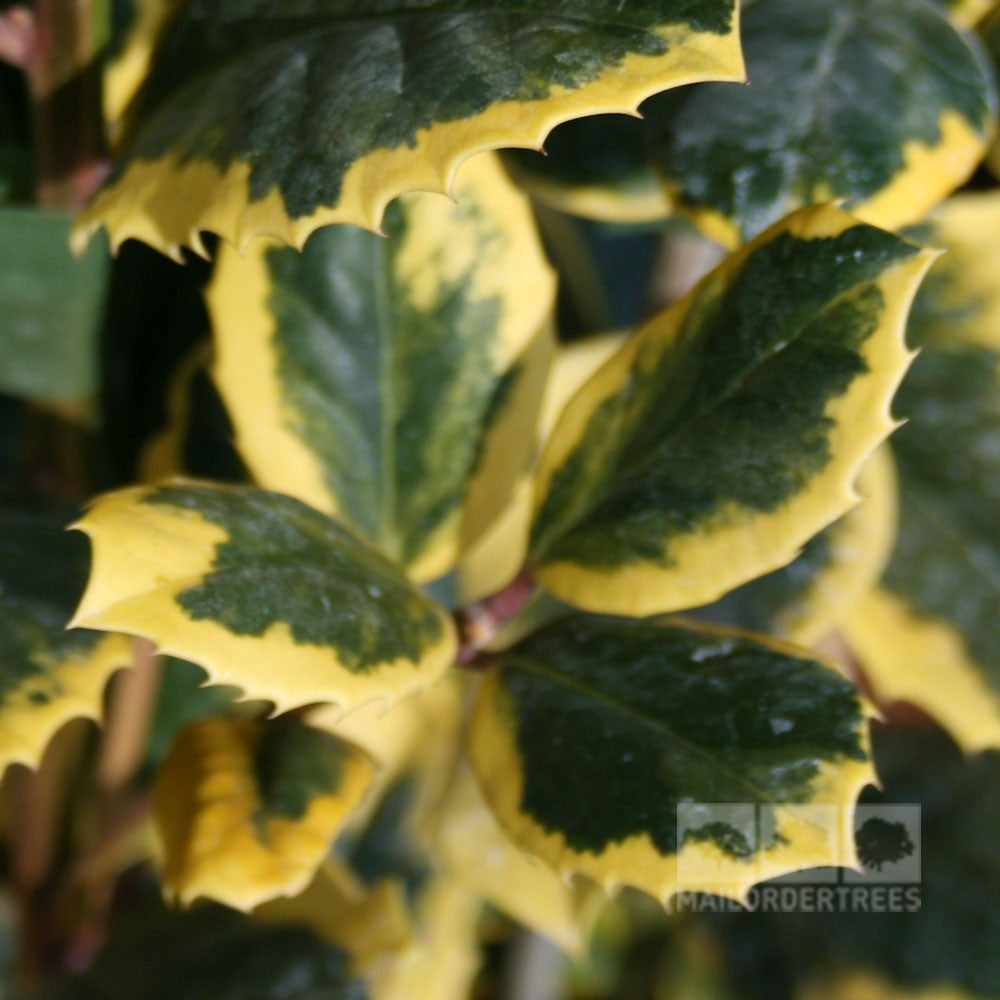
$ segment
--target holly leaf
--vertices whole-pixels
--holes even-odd
[[[456,643],[451,620],[375,550],[334,521],[292,498],[252,488],[179,481],[159,487],[132,487],[100,497],[77,526],[91,538],[94,556],[91,578],[75,618],[75,624],[122,631],[152,639],[165,652],[200,664],[215,683],[239,685],[248,698],[271,700],[280,711],[316,702],[333,702],[346,712],[376,698],[388,703],[435,682],[452,663]]]
[[[993,133],[996,99],[988,66],[975,40],[952,27],[944,15],[922,0],[876,0],[847,6],[839,0],[755,0],[745,5],[742,30],[751,85],[740,89],[709,85],[650,101],[644,108],[655,158],[673,193],[677,208],[685,211],[714,238],[731,246],[753,237],[796,207],[844,198],[855,216],[888,229],[919,221],[930,208],[966,180],[985,153]]]
[[[555,302],[555,278],[545,258],[527,200],[508,180],[494,155],[477,157],[463,169],[456,187],[457,204],[430,194],[409,195],[391,206],[384,220],[388,240],[349,226],[328,227],[314,234],[302,252],[264,241],[255,241],[245,259],[232,249],[222,253],[209,295],[218,355],[214,374],[236,428],[237,446],[260,485],[286,492],[341,520],[422,581],[444,575],[502,511],[518,477],[533,456],[535,427],[551,349],[550,318]]]
[[[287,717],[271,720],[210,719],[195,723],[181,733],[159,771],[155,791],[155,815],[164,850],[163,881],[167,895],[186,905],[203,896],[246,911],[273,897],[300,893],[311,881],[335,839],[369,789],[374,770],[369,758],[357,749],[327,733]]]
[[[76,717],[101,718],[104,686],[113,672],[132,663],[131,641],[125,637],[81,629],[65,629],[86,578],[86,547],[63,529],[71,514],[63,509],[34,506],[0,508],[0,776],[12,762],[36,768],[50,739],[63,724]]]
[[[538,146],[560,121],[596,113],[633,111],[645,97],[670,87],[708,79],[739,80],[743,73],[734,0],[641,0],[627,6],[607,0],[549,3],[506,0],[477,8],[456,0],[433,5],[406,0],[389,8],[368,0],[346,6],[339,0],[312,0],[291,10],[278,0],[198,0],[185,6],[159,49],[132,139],[113,176],[79,221],[78,242],[106,224],[114,247],[132,235],[176,256],[184,243],[200,249],[200,230],[212,230],[242,248],[257,234],[268,233],[300,248],[314,229],[333,222],[347,222],[378,230],[385,206],[399,194],[414,190],[448,191],[460,164],[475,152],[507,146]]]
[[[790,562],[807,540],[857,503],[854,483],[863,461],[893,428],[888,403],[910,360],[902,336],[911,299],[934,254],[828,207],[800,210],[719,266],[684,299],[653,320],[582,386],[566,407],[542,457],[532,534],[532,560],[539,582],[558,597],[585,610],[642,615],[707,604],[738,585]]]
[[[895,539],[897,508],[895,474],[888,446],[883,446],[869,458],[858,477],[857,490],[864,498],[858,506],[808,541],[793,562],[731,591],[714,604],[688,612],[696,620],[764,633],[801,645],[811,645],[826,637],[873,588],[886,567]]]
[[[620,884],[633,885],[665,901],[679,889],[711,891],[740,898],[752,884],[770,876],[818,864],[851,864],[855,858],[843,828],[859,789],[874,778],[867,750],[865,710],[859,694],[843,677],[805,651],[732,632],[667,623],[575,616],[548,625],[498,656],[499,667],[483,684],[469,731],[469,752],[488,802],[513,841],[563,874],[581,873],[610,889]],[[817,802],[836,809],[810,810]]]
[[[950,250],[935,267],[915,306],[908,337],[922,351],[898,394],[896,409],[907,422],[893,442],[900,487],[899,538],[879,587],[846,620],[847,636],[880,699],[914,702],[939,720],[969,751],[1000,744],[1000,530],[991,514],[1000,481],[1000,464],[995,443],[1000,433],[1000,301],[989,262],[997,253],[991,221],[1000,219],[1000,197],[968,195],[942,207],[921,231],[923,235],[944,243]]]

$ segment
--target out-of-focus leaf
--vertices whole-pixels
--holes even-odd
[[[947,246],[949,251],[935,267],[914,308],[908,337],[921,352],[897,396],[896,410],[907,422],[892,442],[898,470],[900,503],[898,541],[879,588],[862,601],[847,621],[847,636],[880,698],[914,702],[945,725],[968,750],[1000,745],[1000,525],[993,513],[1000,494],[1000,301],[991,262],[997,256],[994,222],[1000,222],[1000,199],[991,194],[965,196],[934,214],[921,235]]]
[[[891,398],[911,359],[902,338],[910,302],[934,254],[829,207],[801,209],[713,271],[689,295],[650,322],[584,384],[565,408],[542,457],[532,535],[532,565],[541,584],[560,598],[585,610],[644,615],[710,603],[741,583],[789,563],[808,539],[856,505],[855,480],[866,458],[894,427],[888,411]]]
[[[92,970],[52,991],[53,1000],[208,1000],[374,1000],[366,984],[352,973],[350,953],[301,926],[280,926],[256,921],[220,906],[203,906],[190,911],[168,911],[147,915],[130,914],[127,920],[121,921]]]
[[[155,482],[173,476],[183,475],[210,477],[215,480],[232,481],[246,481],[246,472],[232,442],[233,432],[232,425],[209,373],[211,350],[206,342],[195,347],[181,361],[169,384],[166,396],[166,424],[145,446],[139,459],[139,479],[148,482]]]
[[[86,578],[87,553],[79,539],[64,531],[72,511],[33,507],[4,507],[0,512],[0,775],[11,762],[36,767],[51,737],[65,723],[75,717],[100,718],[104,686],[113,671],[131,664],[131,641],[124,636],[66,627]]]
[[[566,951],[579,954],[585,946],[596,903],[600,901],[590,887],[574,887],[543,863],[526,854],[514,844],[500,826],[484,799],[470,768],[463,764],[457,771],[440,810],[435,845],[445,869],[473,894],[487,901],[514,920],[547,937]]]
[[[498,657],[499,668],[485,680],[470,727],[469,750],[488,802],[514,842],[564,875],[580,872],[608,888],[631,884],[665,901],[681,888],[712,891],[738,898],[754,883],[777,874],[819,864],[852,864],[853,848],[843,829],[858,791],[875,776],[868,758],[865,710],[860,696],[842,676],[807,652],[737,633],[656,622],[576,616],[546,626]],[[833,831],[796,806],[810,803],[838,806]],[[699,823],[679,823],[678,805],[695,804],[705,812]],[[746,803],[742,811],[722,821],[708,806],[721,803]],[[757,825],[756,803],[768,810],[774,823]]]
[[[298,894],[309,884],[336,837],[369,789],[374,770],[368,756],[331,735],[287,717],[271,720],[208,719],[194,724],[180,734],[158,775],[154,808],[164,848],[164,885],[168,894],[185,905],[202,896],[246,911],[275,896]]]
[[[734,0],[637,0],[624,8],[615,0],[505,0],[474,8],[459,0],[433,5],[407,0],[389,7],[369,1],[346,8],[337,0],[311,0],[292,9],[282,0],[195,0],[184,7],[161,46],[125,158],[79,222],[80,242],[103,224],[109,228],[113,246],[134,235],[175,256],[183,244],[201,248],[200,231],[212,230],[243,249],[254,236],[267,233],[300,248],[316,227],[343,221],[378,230],[385,206],[402,192],[448,190],[461,163],[475,152],[507,146],[539,147],[550,130],[562,121],[597,113],[634,111],[645,97],[670,87],[705,80],[739,80],[743,76]]]
[[[182,5],[181,0],[113,0],[111,7],[112,20],[110,41],[105,56],[102,93],[103,112],[108,133],[113,141],[121,139],[129,109],[146,79],[160,35],[171,17]]]
[[[754,0],[745,4],[742,29],[751,84],[744,88],[709,85],[657,97],[643,106],[656,158],[672,190],[677,208],[687,212],[713,237],[731,246],[753,237],[797,207],[844,198],[857,218],[891,229],[912,223],[967,179],[984,155],[993,133],[996,99],[987,63],[974,39],[959,32],[925,0],[871,0],[847,5],[841,0]]]
[[[71,216],[66,213],[9,207],[0,209],[0,391],[48,403],[87,399],[97,394],[97,338],[108,268],[108,255],[104,241],[95,242],[81,259],[71,255],[68,245]]]
[[[302,252],[258,240],[244,259],[234,250],[223,251],[209,295],[218,354],[214,373],[235,425],[239,450],[260,485],[293,495],[349,525],[421,581],[443,576],[501,512],[532,455],[536,420],[551,350],[550,319],[555,303],[555,279],[543,253],[527,199],[507,179],[494,154],[475,158],[462,169],[455,187],[457,204],[431,194],[408,195],[390,208],[383,223],[388,239],[352,227],[330,226],[313,235]]]
[[[338,523],[290,497],[251,488],[178,481],[172,485],[130,488],[100,497],[77,526],[90,537],[94,551],[91,578],[74,621],[92,628],[120,630],[153,639],[163,651],[200,664],[215,682],[240,686],[248,698],[272,700],[279,711],[325,701],[349,711],[377,698],[389,703],[436,682],[453,662],[456,644],[452,620],[410,583],[394,565]]]
[[[461,603],[467,605],[498,592],[515,578],[524,564],[527,554],[535,486],[537,455],[531,466],[516,485],[504,512],[463,556],[457,568],[457,587]],[[542,400],[537,435],[539,446],[548,439],[565,404],[586,380],[625,343],[625,333],[610,333],[587,338],[558,348],[549,371]]]

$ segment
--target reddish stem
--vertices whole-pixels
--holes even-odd
[[[460,634],[460,646],[457,662],[468,667],[481,658],[483,649],[492,637],[524,607],[538,587],[529,571],[525,570],[503,590],[458,612],[456,616]]]

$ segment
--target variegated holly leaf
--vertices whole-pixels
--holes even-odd
[[[456,185],[457,204],[431,194],[412,194],[391,205],[384,222],[387,240],[353,227],[332,226],[315,233],[302,251],[258,240],[244,259],[232,248],[222,254],[209,297],[217,344],[216,378],[235,425],[239,450],[261,485],[288,493],[339,518],[422,581],[444,575],[503,509],[534,451],[534,432],[551,349],[550,318],[555,303],[555,278],[545,259],[527,200],[509,181],[493,153],[467,163]]]
[[[348,711],[376,698],[390,703],[437,680],[452,662],[456,644],[451,619],[409,582],[395,566],[340,524],[294,499],[250,487],[222,486],[180,480],[158,487],[132,487],[100,497],[77,526],[92,538],[94,568],[74,623],[100,629],[115,629],[153,639],[163,651],[203,665],[214,682],[239,685],[248,697],[270,700],[281,710],[316,702],[331,702]]]
[[[351,971],[366,984],[369,1000],[468,1000],[472,980],[478,968],[477,923],[479,901],[453,880],[434,878],[422,888],[416,901],[408,899],[398,881],[384,881],[370,890],[360,886],[340,864],[327,862],[307,891],[293,900],[276,900],[255,911],[255,916],[268,922],[307,927],[351,956]]]
[[[0,510],[0,775],[12,762],[36,767],[50,739],[62,725],[74,717],[100,718],[104,686],[114,670],[131,664],[131,641],[123,636],[66,627],[86,579],[87,547],[65,531],[71,512],[34,506],[20,508],[7,506]]]
[[[967,195],[943,206],[920,231],[921,236],[947,246],[949,252],[936,264],[914,306],[908,337],[921,352],[900,391],[895,409],[907,422],[893,442],[899,478],[900,507],[898,541],[879,589],[864,600],[847,620],[847,635],[880,699],[913,702],[941,721],[969,751],[1000,744],[1000,532],[993,511],[1000,488],[1000,457],[995,444],[1000,436],[1000,295],[991,263],[999,254],[994,224],[1000,223],[1000,195]]]
[[[731,591],[715,603],[686,613],[697,620],[764,633],[798,644],[810,645],[824,638],[874,588],[887,564],[895,540],[897,513],[895,474],[888,446],[883,446],[869,458],[858,477],[857,488],[863,499],[858,506],[808,541],[793,562]]]
[[[876,0],[848,5],[839,0],[753,0],[745,5],[742,28],[751,85],[742,89],[709,85],[649,101],[644,108],[656,160],[673,192],[677,208],[687,211],[713,237],[732,246],[752,237],[798,206],[844,198],[858,217],[889,229],[917,221],[937,202],[963,183],[983,156],[993,132],[996,102],[990,73],[978,46],[923,0]]]
[[[204,896],[246,911],[277,895],[295,896],[309,884],[336,837],[368,790],[375,770],[369,758],[359,750],[329,734],[288,717],[270,720],[212,719],[197,722],[181,733],[159,772],[155,792],[155,813],[163,850],[163,880],[166,893],[184,905]]]
[[[158,52],[134,135],[122,163],[80,221],[79,240],[106,224],[114,246],[133,235],[175,255],[184,243],[200,249],[200,231],[211,230],[243,248],[256,234],[267,233],[300,247],[316,227],[337,221],[378,229],[385,206],[398,194],[416,190],[447,191],[461,162],[476,152],[507,146],[538,147],[558,122],[595,113],[633,111],[645,97],[670,87],[703,80],[735,80],[743,77],[734,0],[638,0],[625,7],[611,0],[504,1],[478,7],[456,0],[434,4],[405,0],[390,7],[368,0],[347,5],[340,0],[311,0],[292,9],[278,0],[194,0],[185,6]]]
[[[939,206],[924,223],[909,230],[907,235],[921,244],[946,248],[946,252],[930,271],[917,296],[908,325],[908,341],[917,348],[942,342],[962,342],[994,348],[1000,340],[1000,287],[995,278],[1000,264],[1000,242],[994,234],[1000,229],[1000,190],[957,195]]]
[[[645,133],[639,121],[632,117],[619,115],[596,115],[567,122],[555,129],[546,141],[544,151],[513,149],[504,156],[513,176],[536,199],[555,210],[590,219],[613,223],[640,223],[665,219],[672,209],[664,186],[654,168],[646,146]]]
[[[875,775],[868,758],[865,710],[859,694],[841,675],[806,652],[733,632],[658,622],[578,616],[554,622],[498,656],[499,669],[486,678],[469,731],[470,755],[488,801],[514,842],[564,874],[580,872],[610,889],[623,882],[665,900],[680,889],[712,891],[739,899],[751,884],[771,876],[809,866],[853,863],[847,824],[856,794]]]
[[[934,254],[829,207],[802,209],[723,263],[684,298],[642,329],[578,391],[565,409],[542,458],[532,538],[532,559],[539,582],[560,598],[586,610],[643,615],[709,603],[740,584],[790,562],[808,539],[856,504],[854,481],[865,459],[893,428],[888,405],[909,360],[902,336],[911,299]]]

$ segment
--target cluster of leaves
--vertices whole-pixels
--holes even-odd
[[[477,968],[475,919],[483,901],[571,951],[585,944],[601,891],[629,886],[668,902],[686,865],[715,872],[695,888],[741,896],[753,884],[810,866],[855,864],[851,806],[875,775],[868,735],[869,701],[815,646],[832,633],[855,656],[877,701],[915,701],[972,751],[1000,742],[1000,536],[989,503],[1000,493],[996,193],[983,184],[950,198],[988,155],[997,117],[988,2],[940,9],[920,0],[750,0],[426,3],[140,0],[122,6],[107,60],[104,107],[117,164],[74,228],[78,250],[103,226],[113,249],[136,237],[179,261],[217,246],[205,295],[212,335],[177,370],[165,429],[144,451],[138,484],[99,495],[76,525],[91,541],[90,579],[76,609],[80,536],[58,531],[68,518],[10,507],[0,520],[0,765],[35,765],[67,718],[101,715],[103,685],[143,638],[169,659],[147,757],[159,875],[169,901],[223,903],[135,925],[68,997],[157,996],[164,972],[151,965],[124,975],[138,934],[172,941],[187,995],[464,998]],[[664,306],[634,305],[635,330],[573,339],[564,294],[587,244],[564,238],[574,215],[671,234],[682,216],[729,252]],[[769,811],[769,833],[750,843],[725,823],[679,828],[679,804],[754,803]],[[831,843],[796,806],[836,805],[848,832]],[[944,969],[934,976],[982,992],[984,984]]]

